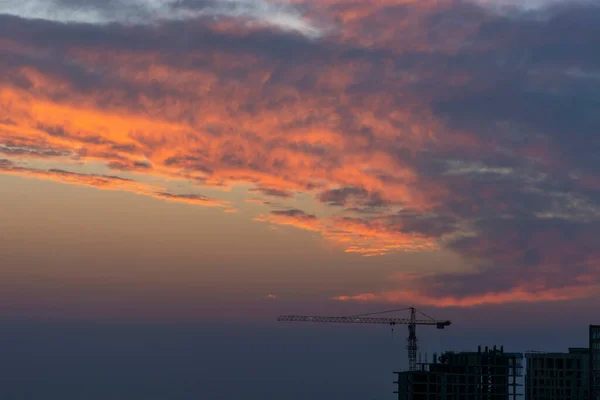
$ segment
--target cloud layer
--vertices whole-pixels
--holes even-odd
[[[218,18],[236,18],[252,23],[296,32],[311,37],[317,37],[321,35],[320,29],[316,26],[311,25],[301,14],[298,10],[286,3],[273,3],[263,0],[100,0],[34,0],[26,2],[8,0],[0,3],[0,14],[7,14],[30,19],[41,19],[59,22],[98,24],[110,24],[115,23],[135,25],[152,24],[168,21],[179,21],[192,20],[203,17]]]
[[[74,17],[70,22],[25,9],[0,16],[0,133],[0,172],[136,191],[166,200],[227,207],[224,202],[199,195],[175,194],[119,179],[117,173],[127,172],[220,187],[249,183],[255,187],[249,198],[261,195],[283,201],[306,193],[329,212],[276,206],[255,219],[274,225],[287,225],[321,234],[325,240],[350,252],[367,255],[446,249],[461,255],[472,272],[416,276],[409,287],[394,280],[380,293],[344,294],[338,299],[403,302],[409,297],[431,305],[470,305],[499,302],[560,300],[599,293],[600,251],[593,243],[600,230],[600,113],[600,58],[598,51],[600,7],[582,2],[541,5],[525,11],[512,8],[501,13],[485,4],[461,1],[381,1],[376,4],[339,0],[308,2],[197,1],[129,3],[65,0],[46,3],[57,10],[81,10],[103,18]],[[115,176],[76,175],[60,168],[44,171],[26,164],[40,159],[57,163],[102,163],[115,170]],[[135,15],[132,24],[110,15]]]

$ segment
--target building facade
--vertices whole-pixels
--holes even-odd
[[[590,367],[591,365],[590,377],[591,399],[594,400],[600,400],[600,325],[590,325],[589,330]]]
[[[522,355],[514,353],[505,353],[502,347],[490,349],[486,347],[484,351],[480,349],[476,352],[447,352],[438,357],[434,356],[434,361],[430,363],[421,363],[417,371],[396,372],[398,379],[395,383],[399,386],[397,392],[399,400],[504,400],[515,399],[520,396],[518,389],[517,377],[522,376]]]
[[[526,358],[526,367],[525,390],[527,400],[590,400],[590,352],[588,348],[570,348],[568,353],[527,353]]]

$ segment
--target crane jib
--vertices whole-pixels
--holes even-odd
[[[442,330],[446,326],[450,325],[450,321],[422,320],[413,320],[405,318],[388,318],[366,317],[340,317],[318,316],[307,316],[285,315],[279,317],[277,320],[281,322],[310,322],[333,323],[347,323],[370,324],[383,324],[392,325],[401,324],[408,325],[412,324],[417,325],[433,325]]]
[[[413,307],[402,309],[390,310],[359,315],[341,317],[321,316],[283,315],[277,318],[277,321],[284,322],[302,322],[325,323],[373,324],[387,324],[393,327],[399,324],[408,325],[409,335],[407,339],[408,361],[409,371],[417,371],[417,360],[418,342],[416,334],[416,325],[424,325],[435,326],[439,329],[443,329],[447,326],[451,325],[451,321],[447,320],[436,320]],[[379,315],[392,312],[403,311],[410,310],[410,318],[390,318],[374,317],[371,315]],[[429,319],[417,319],[417,313],[418,313]]]

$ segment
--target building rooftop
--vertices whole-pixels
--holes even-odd
[[[536,357],[559,357],[571,355],[585,355],[589,354],[589,348],[574,347],[568,349],[568,352],[556,352],[534,351],[529,351],[525,353],[527,358]]]

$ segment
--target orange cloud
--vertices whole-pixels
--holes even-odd
[[[351,140],[338,129],[342,121],[335,111],[336,103],[310,94],[301,101],[274,107],[263,104],[274,100],[260,96],[261,85],[255,87],[248,78],[232,97],[227,86],[215,92],[210,86],[219,79],[215,69],[227,70],[236,65],[245,65],[263,85],[273,74],[251,55],[214,53],[209,70],[174,69],[159,62],[154,54],[105,53],[102,58],[83,49],[74,49],[71,54],[85,63],[103,62],[114,65],[118,78],[129,85],[147,86],[150,82],[164,86],[166,92],[159,98],[143,97],[138,100],[139,110],[128,109],[124,92],[118,88],[110,88],[98,93],[79,93],[67,78],[50,79],[32,67],[19,71],[31,85],[27,92],[8,85],[0,89],[0,111],[11,116],[13,123],[0,128],[0,138],[25,147],[56,148],[85,162],[102,162],[114,169],[167,178],[185,179],[205,185],[228,187],[237,183],[251,183],[263,194],[285,198],[296,192],[313,192],[339,186],[356,186],[370,192],[382,193],[388,202],[405,205],[415,209],[425,209],[431,206],[428,194],[420,191],[419,176],[411,167],[382,150],[361,150],[366,143],[359,137]],[[315,219],[269,215],[270,222],[280,225],[291,225],[322,233],[329,241],[343,245],[347,251],[365,255],[380,255],[396,250],[424,250],[437,248],[435,241],[411,235],[378,231],[331,220],[325,226]],[[386,139],[396,123],[411,124],[404,144],[418,148],[429,139],[431,130],[412,124],[410,112],[389,109],[391,120],[382,119],[367,108],[367,104],[352,108],[364,127],[370,126],[373,133]],[[224,206],[218,200],[166,194],[141,188],[135,192],[166,200],[213,206]],[[344,77],[344,70],[337,67],[319,78],[333,90],[345,91],[355,79],[352,72],[343,80],[328,80],[324,75]],[[301,92],[295,87],[276,86],[271,96],[299,98]],[[260,113],[245,111],[251,101]],[[147,67],[141,70],[135,66],[147,58]],[[306,124],[308,119],[324,122]],[[107,95],[111,98],[110,104],[103,101]],[[193,103],[200,112],[189,108]],[[62,97],[60,102],[51,97]]]
[[[320,233],[324,239],[340,247],[344,248],[345,252],[359,254],[365,256],[374,256],[383,255],[395,251],[431,251],[439,249],[435,239],[421,234],[403,232],[400,230],[396,231],[382,224],[372,226],[349,219],[331,218],[320,219],[312,214],[307,214],[300,210],[287,210],[273,211],[268,214],[262,214],[255,219],[256,221],[267,222],[274,225],[291,226],[296,228]]]
[[[510,275],[513,271],[482,270],[468,274],[442,272],[434,273],[404,272],[394,275],[391,280],[397,289],[347,295],[334,296],[332,300],[380,303],[415,304],[437,307],[472,307],[476,306],[512,303],[532,303],[561,301],[596,297],[600,291],[600,262],[592,256],[587,262],[589,267],[582,272],[566,271],[557,266],[546,265],[533,271],[521,272],[520,276]],[[527,276],[532,273],[532,277]]]
[[[574,286],[563,288],[534,288],[525,286],[513,288],[503,292],[489,292],[477,295],[459,296],[444,296],[426,295],[418,291],[408,290],[389,291],[377,293],[365,293],[354,295],[337,296],[332,299],[339,301],[348,301],[382,303],[412,304],[436,307],[471,307],[483,305],[489,305],[513,303],[528,303],[549,302],[588,298],[598,295],[600,289],[600,285],[587,285],[585,286]]]
[[[272,224],[286,226],[292,226],[300,229],[312,231],[321,231],[321,224],[315,215],[307,214],[300,210],[286,210],[284,211],[273,211],[268,214],[262,214],[255,218],[256,221],[264,222],[268,222]]]
[[[45,170],[25,168],[16,166],[8,160],[0,160],[0,174],[13,175],[29,178],[50,180],[56,182],[84,186],[99,189],[117,191],[121,190],[151,197],[165,200],[209,207],[230,207],[229,203],[224,201],[194,194],[176,194],[165,192],[161,192],[159,187],[115,176],[92,174],[85,174],[55,169]],[[235,209],[227,209],[226,212],[235,212]]]
[[[132,192],[139,194],[151,194],[153,189],[157,189],[149,185],[126,179],[114,176],[110,176],[90,174],[82,174],[61,170],[54,169],[48,170],[30,169],[15,166],[11,163],[4,165],[0,164],[0,174],[16,175],[28,178],[43,179],[68,184],[78,185],[96,188],[106,190],[122,190]]]

